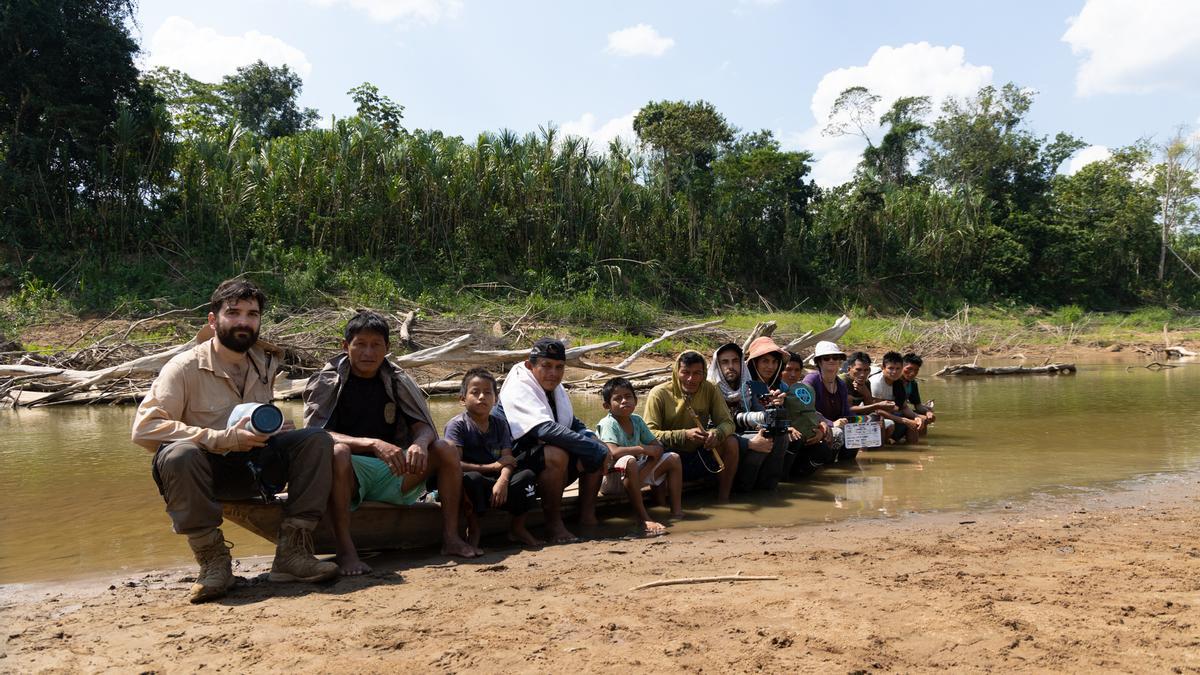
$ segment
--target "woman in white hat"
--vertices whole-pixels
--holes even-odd
[[[829,425],[831,434],[828,443],[831,450],[837,454],[837,462],[849,459],[857,454],[857,450],[844,448],[843,435],[843,428],[851,415],[848,386],[837,376],[842,364],[846,359],[845,353],[832,341],[819,341],[815,347],[812,359],[818,370],[805,376],[803,382],[812,387],[816,394],[815,408]]]

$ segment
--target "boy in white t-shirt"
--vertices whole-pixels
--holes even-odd
[[[651,485],[660,497],[664,484],[670,500],[672,518],[681,518],[682,462],[676,453],[667,451],[654,436],[641,417],[633,413],[637,404],[637,397],[632,384],[624,378],[618,377],[609,380],[602,389],[603,407],[610,413],[597,424],[598,438],[609,447],[614,462],[603,479],[600,492],[607,495],[619,494],[622,489],[628,494],[639,527],[644,533],[652,535],[664,534],[667,527],[650,519],[642,500],[642,485]]]

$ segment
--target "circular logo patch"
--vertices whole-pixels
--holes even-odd
[[[811,405],[813,402],[813,394],[811,389],[807,387],[797,387],[795,391],[797,399],[802,403],[806,405]]]

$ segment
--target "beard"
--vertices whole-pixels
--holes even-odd
[[[216,335],[221,345],[237,353],[245,353],[258,341],[259,331],[246,328],[236,328],[220,324],[217,325]]]

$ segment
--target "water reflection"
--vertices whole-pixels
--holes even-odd
[[[1102,485],[1146,474],[1187,470],[1200,465],[1200,416],[1180,413],[1176,403],[1200,388],[1200,366],[1186,366],[1163,372],[1125,369],[1123,363],[1083,367],[1077,376],[942,380],[931,378],[922,383],[923,394],[938,401],[939,418],[928,443],[914,447],[896,446],[861,452],[855,464],[826,469],[803,483],[785,484],[775,493],[742,499],[731,505],[713,505],[709,493],[686,495],[687,519],[672,526],[675,531],[788,524],[976,507],[1044,492]],[[127,407],[56,407],[0,413],[0,582],[64,578],[180,564],[189,560],[185,542],[173,534],[149,472],[150,456],[128,441],[133,408]],[[236,555],[270,553],[269,544],[227,522],[226,535],[237,544]],[[576,414],[591,424],[605,415],[597,394],[575,398]],[[437,399],[430,407],[439,425],[461,410],[455,399]],[[617,535],[631,528],[625,511],[614,511],[602,532]],[[293,402],[282,405],[289,417],[299,417],[300,404]]]

